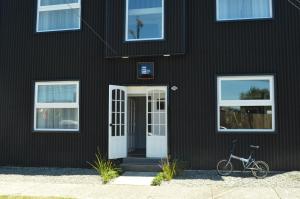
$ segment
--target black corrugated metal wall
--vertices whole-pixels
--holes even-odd
[[[87,166],[86,161],[91,161],[98,145],[103,152],[107,152],[108,84],[149,84],[176,85],[179,89],[175,92],[170,90],[169,127],[169,143],[170,153],[174,156],[191,162],[191,167],[195,169],[208,169],[215,168],[216,162],[227,154],[230,140],[238,137],[242,146],[238,149],[238,153],[246,153],[248,143],[261,144],[262,148],[258,153],[258,158],[269,162],[271,169],[281,170],[300,169],[300,135],[299,131],[300,93],[300,36],[300,11],[285,1],[274,1],[275,18],[271,20],[240,21],[219,23],[215,21],[215,1],[186,1],[185,48],[186,54],[168,57],[159,56],[124,59],[105,59],[105,45],[82,23],[82,30],[53,33],[35,33],[36,0],[23,1],[15,0],[1,0],[0,27],[1,32],[0,69],[0,165],[43,166],[62,166],[83,167]],[[264,73],[274,73],[276,78],[277,108],[276,118],[277,134],[216,134],[216,74],[262,74]],[[71,80],[80,80],[80,133],[36,133],[32,132],[33,116],[33,90],[34,82],[40,80]],[[104,0],[82,0],[82,16],[100,35],[105,36],[106,13]],[[136,80],[136,61],[155,61],[155,80],[145,82]],[[123,31],[121,25],[119,31]]]

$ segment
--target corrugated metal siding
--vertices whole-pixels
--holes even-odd
[[[0,95],[0,165],[45,166],[62,166],[83,167],[87,166],[86,161],[91,161],[98,145],[103,152],[107,153],[108,84],[149,84],[176,85],[179,89],[175,92],[170,90],[169,127],[169,146],[172,156],[190,161],[193,169],[215,169],[216,162],[227,155],[231,139],[238,138],[241,145],[236,152],[240,154],[247,154],[247,145],[252,143],[261,145],[262,149],[257,154],[258,158],[268,161],[272,170],[300,169],[300,136],[299,131],[300,91],[300,36],[300,12],[286,1],[274,1],[275,9],[275,17],[271,20],[262,20],[219,23],[215,21],[215,1],[186,1],[186,54],[168,57],[143,57],[126,60],[122,59],[105,59],[105,46],[83,23],[81,31],[50,33],[35,33],[35,17],[36,1],[1,0],[1,4]],[[225,135],[216,133],[216,82],[215,78],[217,74],[259,74],[261,73],[272,73],[276,74],[277,112],[277,134],[241,134]],[[43,80],[70,80],[80,80],[80,133],[32,133],[33,115],[33,89],[34,81]],[[112,16],[107,12],[104,0],[82,1],[82,16],[101,36],[105,35],[106,16]],[[155,61],[155,80],[145,82],[136,80],[136,61]],[[179,36],[176,43],[165,46],[170,52],[183,43]],[[173,23],[169,27],[176,27]],[[115,11],[114,15],[121,14]],[[153,52],[150,47],[149,53]]]

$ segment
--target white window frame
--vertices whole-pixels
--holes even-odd
[[[217,79],[217,126],[218,132],[274,132],[275,130],[275,107],[274,80],[274,76],[272,75],[257,75],[255,76],[218,76]],[[270,129],[221,129],[220,126],[220,107],[222,106],[228,107],[245,106],[271,106],[272,108],[272,128]],[[222,94],[221,87],[221,81],[223,80],[268,80],[270,85],[269,84],[270,92],[270,99],[262,100],[222,100],[221,98]]]
[[[81,29],[81,0],[78,0],[78,3],[57,4],[53,5],[41,6],[41,0],[37,0],[37,11],[36,32],[49,32],[60,31],[73,30],[77,30]],[[79,17],[78,21],[79,25],[78,28],[68,28],[62,29],[44,30],[39,30],[39,18],[40,12],[45,11],[53,11],[62,10],[66,10],[69,9],[80,9],[78,19]]]
[[[151,38],[133,39],[129,39],[128,36],[128,28],[129,8],[129,0],[126,0],[126,15],[125,32],[125,41],[144,41],[159,40],[163,40],[165,36],[164,24],[165,22],[164,18],[165,6],[165,0],[161,0],[162,2],[162,33],[161,37],[155,38]],[[145,11],[147,12],[143,11],[144,12],[138,11],[142,9],[136,9],[135,13],[140,13],[142,15],[147,13],[151,13],[151,14],[155,13],[155,9],[151,8],[145,8],[142,10],[147,10]]]
[[[243,18],[232,18],[220,19],[219,10],[219,1],[221,0],[216,0],[216,20],[219,21],[240,21],[245,20],[266,19],[272,19],[273,17],[273,0],[269,0],[270,17],[269,15],[269,17],[259,17]]]
[[[79,131],[80,122],[79,111],[80,111],[79,104],[79,81],[52,81],[50,82],[35,82],[35,87],[34,113],[34,131],[61,131],[74,132]],[[37,121],[37,109],[39,109],[40,108],[74,108],[78,109],[78,113],[77,111],[78,117],[78,127],[75,129],[59,129],[41,128],[37,128],[36,123],[37,125],[36,119]],[[54,85],[76,85],[76,102],[72,102],[52,103],[39,103],[38,100],[38,86],[42,86],[40,85],[45,85],[49,86]]]

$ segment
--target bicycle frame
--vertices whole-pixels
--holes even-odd
[[[226,167],[229,162],[231,162],[232,159],[235,159],[241,161],[243,166],[244,170],[248,169],[252,170],[256,170],[256,168],[251,167],[255,161],[254,157],[253,159],[252,156],[252,152],[250,155],[248,158],[249,159],[247,159],[240,157],[236,156],[231,153],[229,159],[228,158],[228,163],[227,162]]]
[[[232,161],[233,159],[241,161],[243,166],[243,170],[242,172],[246,170],[250,170],[253,175],[254,176],[261,179],[266,177],[269,171],[269,167],[267,163],[263,161],[256,161],[254,157],[254,154],[256,150],[260,148],[259,146],[251,145],[249,145],[250,150],[251,148],[250,154],[248,158],[245,158],[234,155],[235,148],[236,146],[237,140],[233,140],[232,142],[232,146],[229,154],[230,154],[229,158],[224,160],[225,159],[221,160],[217,163],[217,171],[219,175],[224,176],[228,176],[232,172],[234,167],[233,166]]]

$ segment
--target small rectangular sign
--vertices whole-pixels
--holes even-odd
[[[152,62],[138,62],[137,65],[137,78],[140,79],[154,79],[154,63]]]

